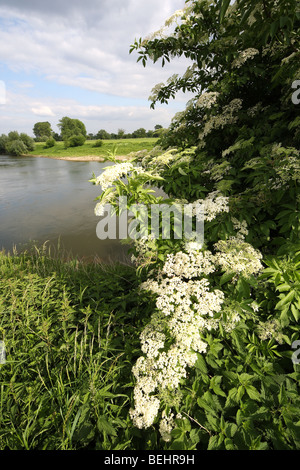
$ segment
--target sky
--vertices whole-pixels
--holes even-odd
[[[0,0],[0,134],[15,130],[33,135],[33,127],[36,122],[49,121],[54,132],[59,132],[57,125],[60,119],[65,116],[82,120],[88,133],[96,133],[101,129],[116,133],[120,129],[130,132],[142,127],[151,131],[157,124],[168,127],[175,113],[184,109],[189,97],[181,93],[167,105],[158,105],[152,111],[148,98],[154,85],[165,81],[175,73],[183,74],[188,65],[186,59],[176,59],[162,68],[161,63],[152,64],[150,60],[145,68],[137,61],[138,55],[136,51],[129,55],[130,45],[138,38],[147,36],[160,28],[175,11],[184,7],[185,0]]]

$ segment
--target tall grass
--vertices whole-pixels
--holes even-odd
[[[132,449],[145,448],[144,438],[132,426],[128,413],[132,400],[132,381],[131,368],[139,354],[139,333],[150,314],[151,304],[137,294],[138,283],[133,269],[124,265],[105,266],[95,263],[85,264],[75,260],[64,262],[58,257],[51,257],[45,247],[32,253],[10,254],[0,251],[0,339],[5,342],[7,362],[0,364],[0,449],[61,450],[92,449]]]

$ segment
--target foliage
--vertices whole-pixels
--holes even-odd
[[[52,136],[50,137],[46,140],[44,148],[46,148],[46,149],[54,147],[56,144],[56,140]]]
[[[79,135],[71,135],[69,138],[64,140],[64,144],[65,148],[73,147],[77,147],[81,146],[85,143],[86,139],[82,134],[77,134]]]
[[[0,154],[7,154],[17,156],[28,153],[34,150],[35,146],[34,140],[31,137],[24,133],[19,134],[17,131],[11,131],[7,136],[2,134],[0,138]]]
[[[52,255],[45,246],[20,255],[0,253],[0,337],[6,347],[6,363],[0,365],[1,384],[0,389],[0,450],[46,450],[111,449],[142,448],[146,445],[142,436],[137,436],[128,415],[132,385],[130,377],[130,368],[138,353],[138,335],[149,311],[147,296],[137,296],[137,281],[134,269],[123,266],[102,266],[98,264],[85,265],[75,259],[64,262]],[[61,258],[65,253],[58,253]]]
[[[85,142],[87,135],[86,129],[84,123],[78,119],[72,119],[68,117],[64,117],[59,120],[58,126],[60,129],[62,138],[65,143],[66,147],[74,147],[82,145]]]
[[[137,202],[135,217],[139,220],[141,207],[147,207],[148,229],[151,225],[150,204],[161,204],[161,199],[152,193],[151,186],[160,186],[168,196],[164,203],[188,206],[197,220],[197,206],[202,205],[205,227],[205,244],[175,237],[175,225],[169,240],[154,239],[148,231],[134,243],[133,256],[138,272],[147,275],[147,281],[141,284],[141,292],[148,291],[156,304],[150,320],[140,335],[141,353],[132,370],[135,379],[134,398],[130,415],[136,427],[146,431],[155,428],[170,449],[248,449],[300,449],[299,364],[292,360],[294,344],[298,339],[300,308],[299,181],[300,175],[299,123],[297,105],[292,101],[293,84],[299,76],[299,36],[300,16],[296,1],[230,1],[190,0],[167,21],[164,28],[145,39],[136,40],[130,51],[138,50],[141,63],[162,59],[162,65],[177,55],[191,59],[191,64],[182,78],[176,75],[154,88],[151,98],[153,108],[157,102],[166,103],[179,91],[191,91],[196,96],[188,104],[185,112],[176,116],[162,143],[173,148],[152,151],[138,156],[130,162],[113,166],[92,181],[103,186],[95,212],[99,215],[107,202],[120,214],[119,198],[126,195],[128,203]]]
[[[51,125],[48,121],[44,122],[39,122],[35,123],[33,128],[33,132],[38,142],[39,141],[45,141],[52,136],[52,132]]]
[[[96,140],[98,141],[94,142],[93,147],[98,148],[103,146],[103,141],[101,140]]]

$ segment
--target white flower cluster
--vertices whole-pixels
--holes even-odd
[[[259,51],[257,49],[253,48],[248,48],[240,53],[240,55],[233,61],[232,65],[234,68],[238,68],[242,66],[247,60],[252,59],[255,55],[259,54]]]
[[[109,192],[111,193],[106,194],[99,203],[97,203],[94,209],[94,212],[96,216],[102,216],[104,213],[106,204],[108,204],[113,200],[115,196],[114,192]]]
[[[213,129],[223,128],[225,125],[232,124],[236,123],[238,119],[237,112],[241,109],[242,105],[242,100],[237,98],[233,100],[227,105],[223,107],[223,112],[215,116],[211,116],[207,122],[205,123],[204,128],[199,134],[199,138],[200,140],[207,136]]]
[[[229,212],[229,198],[224,196],[220,195],[219,191],[216,191],[209,193],[207,197],[202,201],[202,208],[204,212],[204,220],[210,221],[214,219],[216,215],[222,212]]]
[[[162,419],[160,423],[159,430],[160,433],[162,438],[165,442],[170,442],[171,440],[171,432],[174,427],[175,423],[174,422],[174,414],[170,413],[168,417],[168,414],[167,416],[165,411],[163,411],[162,415]]]
[[[280,322],[276,319],[274,319],[264,322],[260,322],[258,326],[258,335],[260,339],[264,341],[266,340],[273,339],[280,344],[282,344],[283,340],[283,334],[281,328]]]
[[[218,323],[213,317],[215,312],[220,312],[225,295],[219,290],[211,291],[209,281],[205,278],[198,280],[190,279],[195,275],[212,272],[211,253],[179,253],[175,256],[170,255],[157,280],[148,279],[140,288],[151,291],[157,295],[156,305],[157,309],[152,316],[151,321],[142,332],[140,337],[142,351],[146,355],[139,358],[132,370],[137,382],[135,388],[134,396],[135,400],[135,409],[130,410],[130,415],[135,425],[140,428],[149,427],[153,422],[159,410],[159,391],[167,389],[172,390],[177,388],[181,380],[187,376],[186,368],[194,365],[197,359],[197,354],[206,352],[207,344],[201,339],[201,333],[206,329],[216,328]],[[187,274],[185,269],[189,264],[189,259],[193,266]],[[177,260],[181,260],[181,267],[177,269],[175,265]],[[167,343],[167,339],[171,339],[171,344]],[[152,395],[157,390],[158,396]],[[171,423],[164,423],[165,428]],[[164,277],[169,268],[170,272]]]
[[[231,220],[233,224],[234,228],[237,232],[236,237],[237,239],[244,240],[245,238],[248,234],[249,233],[247,228],[248,226],[246,220],[240,221],[232,216]]]
[[[187,279],[192,279],[193,277],[197,277],[202,274],[207,275],[215,271],[214,262],[211,251],[200,252],[193,249],[193,245],[190,245],[190,253],[179,252],[175,254],[168,254],[167,259],[162,269],[162,273],[169,277],[178,276],[182,276]]]
[[[130,172],[134,171],[140,173],[143,169],[134,166],[131,162],[124,162],[108,167],[106,167],[102,174],[96,178],[95,185],[101,185],[102,190],[104,191],[111,186],[114,182],[122,177],[126,176]]]
[[[217,92],[206,92],[201,95],[197,101],[196,106],[203,108],[210,109],[216,102],[219,95],[219,93]]]
[[[215,263],[221,267],[226,272],[233,272],[248,277],[253,274],[254,275],[259,273],[264,268],[261,262],[262,258],[261,253],[250,245],[239,238],[232,238],[228,240],[221,240],[214,245],[218,252],[214,255]]]

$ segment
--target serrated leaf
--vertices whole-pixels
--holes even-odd
[[[261,397],[260,398],[260,394],[254,386],[250,385],[246,385],[245,388],[247,393],[250,398],[256,400],[256,401],[260,401]]]
[[[109,435],[116,436],[117,436],[117,433],[113,426],[108,422],[104,416],[100,416],[97,422],[97,427],[100,432],[104,432]]]

